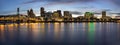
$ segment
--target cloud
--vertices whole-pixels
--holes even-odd
[[[82,12],[74,11],[70,11],[71,14],[82,15]]]
[[[103,13],[100,13],[94,12],[96,13],[93,13],[99,15]]]
[[[65,4],[70,3],[81,2],[81,3],[84,2],[84,3],[87,2],[92,2],[96,0],[30,0],[32,1],[25,2],[22,4],[26,4],[38,2],[46,2],[51,4],[55,3],[56,5],[56,3],[61,4],[65,3],[63,4],[67,3]]]
[[[112,3],[115,4],[115,5],[120,7],[120,0],[108,0]]]
[[[72,3],[78,2],[82,3],[86,3],[91,2],[98,1],[100,0],[32,0],[25,2],[22,4],[27,4],[39,2],[46,2],[53,5],[55,3],[56,6],[56,3],[61,4],[65,3],[63,4]],[[100,1],[104,1],[107,2],[105,1],[110,2],[118,6],[120,6],[120,0],[102,0]],[[47,5],[48,5],[48,4],[47,3]]]
[[[109,13],[111,14],[115,14],[120,15],[120,13]]]
[[[113,11],[110,9],[104,9],[101,11]]]

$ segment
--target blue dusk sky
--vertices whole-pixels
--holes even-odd
[[[21,15],[22,14],[26,14],[28,9],[32,9],[31,8],[35,11],[34,12],[37,16],[41,15],[39,13],[40,7],[44,7],[46,11],[53,11],[58,10],[67,11],[65,10],[69,11],[74,15],[82,15],[86,12],[90,12],[88,11],[93,12],[95,12],[97,14],[101,13],[101,11],[106,10],[108,15],[112,16],[115,15],[120,15],[120,0],[0,0],[0,15],[15,14],[16,14],[16,8],[18,8],[19,6],[20,10]]]

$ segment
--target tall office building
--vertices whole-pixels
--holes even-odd
[[[61,10],[57,10],[57,11],[59,15],[59,17],[63,17],[62,16]]]
[[[52,18],[50,18],[54,21],[62,21],[63,20],[60,16],[58,12],[59,11],[54,11],[52,15]]]
[[[59,18],[59,13],[56,11],[54,11],[52,17],[53,18]]]
[[[18,21],[20,18],[20,14],[19,13],[20,11],[18,7],[17,9]]]
[[[71,21],[72,19],[72,13],[71,15],[69,11],[64,11],[64,21]]]
[[[106,11],[102,11],[102,18],[106,17]]]
[[[71,18],[72,16],[69,11],[64,11],[64,17],[67,18]]]
[[[40,10],[41,17],[45,17],[45,14],[44,7],[41,7]]]
[[[28,9],[27,11],[28,17],[30,15],[30,11]]]
[[[46,12],[45,14],[45,18],[51,18],[51,17],[53,13],[51,12]]]
[[[19,8],[17,8],[17,14],[18,16],[20,11]]]
[[[93,16],[95,15],[91,12],[85,12],[85,13],[84,17],[88,19],[95,17]]]
[[[33,11],[33,9],[31,9],[27,11],[28,16],[31,17],[35,17],[35,15]]]
[[[64,16],[68,16],[69,15],[69,11],[64,11]]]

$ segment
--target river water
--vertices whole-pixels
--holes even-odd
[[[120,23],[114,23],[106,22],[108,23],[103,23],[99,22],[101,23],[89,22],[91,23],[25,23],[15,24],[17,23],[9,24],[0,24],[0,45],[120,45]]]

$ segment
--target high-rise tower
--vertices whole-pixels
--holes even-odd
[[[28,16],[31,17],[35,17],[35,15],[33,11],[33,9],[31,9],[27,11]]]
[[[57,10],[57,11],[59,15],[59,17],[62,17],[61,10]]]
[[[17,8],[17,14],[18,16],[20,11],[19,8]]]
[[[64,11],[64,17],[71,18],[72,16],[69,11]]]
[[[45,17],[45,14],[44,7],[41,7],[40,10],[41,17]]]
[[[102,18],[106,17],[106,11],[102,11]]]

